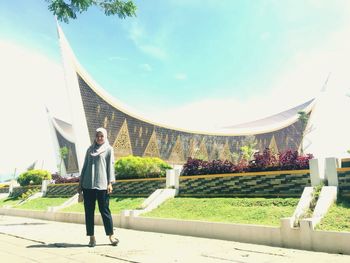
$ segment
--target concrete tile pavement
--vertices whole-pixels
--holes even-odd
[[[120,244],[116,247],[109,245],[108,237],[106,237],[102,226],[96,226],[97,247],[93,248],[87,247],[88,239],[85,235],[85,226],[80,224],[65,223],[17,217],[0,216],[0,262],[48,262],[52,263],[59,262],[99,262],[166,263],[170,262],[187,263],[199,262],[204,263],[224,262],[243,263],[277,263],[306,262],[317,261],[317,263],[350,263],[350,256],[314,252],[257,245],[210,239],[137,231],[117,228],[116,233],[120,240]]]

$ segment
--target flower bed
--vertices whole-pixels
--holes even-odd
[[[206,161],[198,159],[189,158],[185,164],[181,175],[194,175],[217,174],[249,172],[271,171],[286,170],[300,170],[309,169],[309,160],[313,158],[313,154],[302,155],[304,156],[299,155],[297,151],[288,150],[281,153],[275,154],[267,148],[262,152],[255,153],[253,160],[249,161],[242,159],[236,164],[233,163],[227,160],[224,161],[220,160]]]

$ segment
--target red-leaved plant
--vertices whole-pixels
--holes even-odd
[[[58,174],[52,174],[52,182],[53,180],[55,184],[59,184],[72,183],[78,183],[79,181],[79,177],[63,177]]]
[[[270,149],[266,148],[263,152],[255,152],[253,160],[249,161],[241,159],[236,165],[227,160],[223,161],[222,160],[204,161],[199,159],[189,158],[188,159],[183,168],[182,175],[194,175],[215,174],[219,174],[241,172],[255,172],[264,171],[287,170],[309,169],[309,160],[313,158],[312,154],[300,156],[297,151],[287,150],[277,154],[273,153]]]

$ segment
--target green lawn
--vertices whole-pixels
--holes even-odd
[[[16,198],[2,198],[4,199],[0,199],[0,207],[8,206],[12,206],[17,204],[18,202],[19,204],[20,199]]]
[[[332,205],[332,206],[328,212],[319,225],[315,226],[317,230],[321,230],[342,231],[346,231],[350,232],[350,198],[342,198],[338,200],[336,204]]]
[[[299,199],[295,198],[175,198],[167,201],[157,209],[143,215],[143,216],[149,217],[183,219],[233,223],[268,225],[276,226],[280,225],[280,218],[292,216]]]
[[[111,198],[110,201],[110,209],[113,215],[114,214],[119,214],[122,210],[131,209],[135,209],[139,208],[142,203],[145,199],[146,198]],[[84,208],[83,203],[78,203],[66,208],[60,211],[67,212],[79,212],[83,213],[84,212]],[[96,208],[95,213],[99,213],[97,202],[96,204]]]
[[[41,197],[43,198],[39,198],[31,200],[30,200],[21,205],[15,206],[14,208],[22,209],[35,210],[39,210],[43,211],[47,210],[49,206],[58,206],[62,204],[67,200],[70,198],[53,198]]]

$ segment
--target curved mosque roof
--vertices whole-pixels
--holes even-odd
[[[71,60],[73,63],[76,71],[81,78],[102,98],[109,104],[119,110],[133,117],[154,125],[174,130],[190,133],[224,136],[234,136],[256,134],[260,134],[275,131],[286,127],[294,123],[298,120],[298,111],[304,111],[308,113],[312,110],[315,100],[316,99],[310,99],[310,100],[285,111],[258,120],[224,127],[214,132],[193,131],[170,126],[151,121],[138,114],[109,94],[93,80],[80,64],[76,58],[60,26],[58,26],[58,32],[60,40],[63,42],[65,47],[69,53]]]
[[[298,112],[301,111],[308,113],[311,111],[314,105],[315,99],[313,98],[308,101],[290,109],[281,112],[264,118],[249,122],[224,127],[223,129],[227,131],[227,132],[231,131],[236,133],[238,132],[243,133],[252,132],[256,131],[258,133],[262,131],[278,129],[297,121],[298,117]]]

